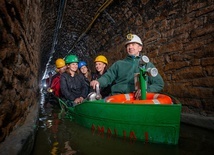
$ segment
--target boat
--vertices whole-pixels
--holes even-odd
[[[74,122],[85,127],[90,129],[94,132],[105,133],[109,136],[118,136],[123,138],[127,138],[131,140],[138,140],[150,143],[178,144],[179,135],[180,127],[180,122],[181,104],[174,104],[170,105],[166,104],[165,105],[157,104],[129,104],[113,103],[113,104],[105,102],[105,100],[99,100],[95,101],[86,101],[74,107],[67,107],[67,113]]]
[[[84,102],[73,107],[67,107],[65,103],[60,99],[60,106],[65,106],[67,110],[67,114],[72,121],[91,130],[92,132],[96,132],[100,134],[105,134],[110,137],[112,136],[116,136],[133,141],[139,140],[148,143],[157,143],[170,144],[174,145],[178,144],[180,128],[181,103],[173,103],[171,98],[167,95],[163,94],[148,93],[142,88],[142,98],[139,100],[135,100],[132,93],[128,94],[123,94],[111,96],[104,99],[101,99],[99,92],[99,85],[97,88],[98,91],[88,95],[93,97],[86,99]],[[146,81],[140,79],[142,84]],[[155,100],[152,103],[151,100]]]

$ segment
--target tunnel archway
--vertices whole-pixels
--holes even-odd
[[[24,123],[30,112],[33,107],[38,104],[39,88],[40,81],[46,70],[54,67],[54,61],[59,57],[64,57],[69,53],[77,54],[79,58],[88,62],[92,62],[96,55],[103,54],[108,58],[110,64],[117,60],[125,57],[123,42],[124,42],[127,33],[135,33],[142,37],[144,46],[143,53],[147,55],[156,66],[165,80],[165,87],[164,91],[171,94],[181,101],[183,105],[182,114],[197,116],[210,119],[214,115],[213,96],[214,80],[213,67],[214,63],[213,40],[214,31],[213,24],[213,1],[206,0],[201,2],[179,0],[171,1],[167,0],[155,1],[136,1],[132,0],[126,1],[112,1],[108,0],[92,1],[71,1],[61,0],[62,1],[51,0],[40,1],[34,0],[25,2],[12,0],[10,1],[2,1],[0,5],[1,26],[0,33],[1,44],[0,61],[0,73],[1,77],[0,84],[1,92],[0,99],[1,121],[0,142],[4,141],[7,136],[15,129]]]

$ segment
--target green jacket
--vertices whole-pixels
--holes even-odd
[[[106,73],[101,76],[98,80],[100,84],[100,87],[103,88],[107,86],[113,82],[114,80],[115,84],[111,87],[111,93],[114,94],[122,94],[129,93],[135,91],[134,77],[135,73],[139,73],[140,72],[139,67],[139,63],[140,57],[127,56],[125,59],[121,60],[119,60],[112,65],[107,71]],[[156,77],[147,76],[147,92],[159,92],[163,89],[164,85],[164,83],[162,78],[159,73]],[[148,64],[147,62],[146,68],[151,68],[155,67],[150,61]]]

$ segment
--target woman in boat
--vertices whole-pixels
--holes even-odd
[[[135,96],[137,99],[141,95],[140,90],[141,89],[135,90],[134,77],[135,74],[140,72],[139,65],[142,55],[139,53],[141,52],[143,48],[143,44],[141,40],[137,35],[133,34],[128,34],[127,36],[127,40],[125,44],[126,52],[127,50],[128,55],[125,59],[116,61],[108,70],[103,76],[99,78],[99,79],[91,81],[90,85],[91,85],[94,89],[97,84],[99,84],[101,88],[104,88],[110,84],[115,80],[115,84],[111,87],[112,89],[111,90],[112,94],[123,94],[130,93],[136,91]],[[164,81],[159,73],[158,75],[154,77],[150,76],[147,76],[147,92],[159,92],[163,89],[164,85]],[[150,62],[143,66],[145,66],[147,70],[147,68],[154,68],[155,66]]]
[[[92,80],[96,80],[100,78],[105,72],[106,74],[107,69],[108,61],[106,57],[102,55],[100,55],[96,57],[94,61],[95,65],[96,73],[94,74],[92,74]],[[100,92],[100,93],[102,96],[104,98],[110,95],[111,93],[111,86],[112,84],[111,83],[106,86],[106,87],[101,89]]]
[[[60,88],[62,95],[62,99],[65,100],[68,106],[74,106],[83,102],[84,98],[86,98],[87,94],[87,86],[82,75],[78,73],[78,59],[76,55],[69,55],[65,58],[65,62],[67,66],[67,70],[64,74],[63,72],[60,79]]]
[[[87,63],[84,61],[79,61],[78,66],[79,69],[81,74],[83,75],[85,82],[86,86],[87,84],[88,92],[87,90],[88,94],[92,91],[90,86],[90,82],[92,79],[92,75],[91,71],[88,67]]]
[[[58,58],[55,62],[56,68],[56,72],[57,72],[52,78],[51,85],[48,91],[51,92],[53,92],[55,96],[60,97],[61,97],[60,84],[60,78],[61,74],[65,72],[66,70],[66,66],[65,62],[62,58]]]

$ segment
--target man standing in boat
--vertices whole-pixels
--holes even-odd
[[[128,54],[128,55],[125,59],[116,61],[107,71],[107,72],[98,79],[90,82],[90,84],[94,90],[97,84],[102,88],[104,88],[110,84],[114,81],[115,83],[111,88],[112,95],[117,94],[124,94],[128,93],[133,92],[136,91],[136,93],[135,92],[135,97],[138,98],[141,94],[139,88],[137,91],[135,89],[135,85],[134,78],[135,74],[140,72],[139,66],[139,62],[140,62],[142,56],[140,52],[141,52],[143,48],[143,44],[141,40],[138,35],[132,34],[128,34],[127,36],[127,40],[125,43],[125,47]],[[153,93],[159,92],[163,89],[164,85],[164,82],[160,74],[158,72],[158,75],[154,77],[150,76],[147,76],[147,87],[146,91],[149,92],[155,92]],[[149,61],[146,65],[146,69],[149,68],[155,68],[154,64],[153,64]]]

